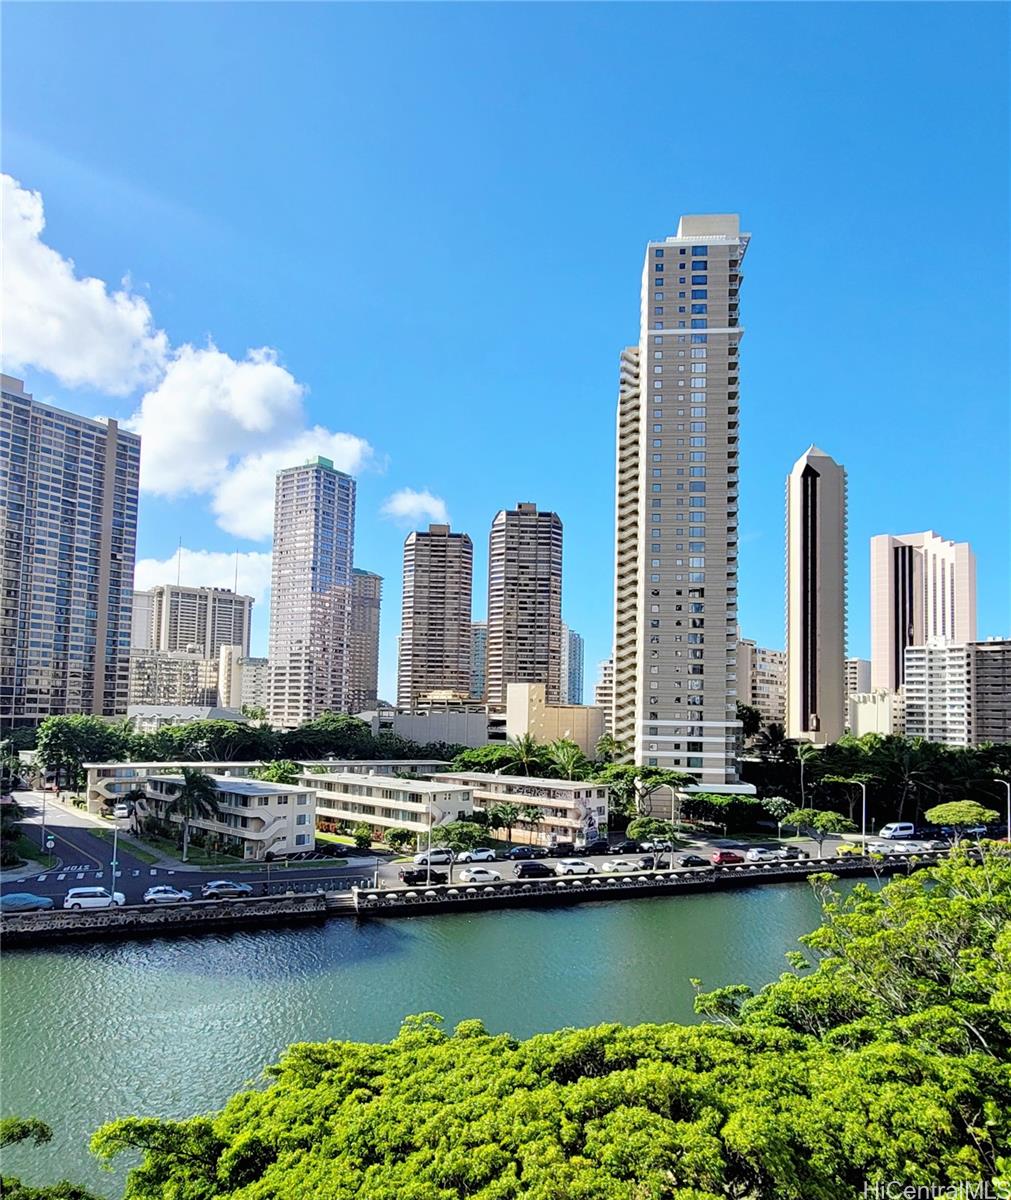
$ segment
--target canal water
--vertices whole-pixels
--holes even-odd
[[[128,1114],[180,1117],[217,1108],[238,1088],[259,1081],[263,1069],[295,1040],[385,1040],[395,1034],[404,1015],[424,1011],[440,1012],[450,1027],[463,1018],[481,1018],[489,1029],[519,1035],[602,1022],[693,1021],[691,977],[700,977],[707,988],[741,981],[759,988],[785,970],[784,953],[820,921],[817,902],[807,882],[721,893],[583,904],[573,908],[527,909],[355,922],[339,918],[317,927],[8,952],[0,976],[2,1115],[37,1116],[54,1126],[54,1141],[43,1148],[16,1147],[4,1153],[4,1170],[37,1185],[67,1177],[112,1198],[121,1195],[124,1168],[112,1175],[98,1167],[87,1151],[88,1135],[105,1120]]]

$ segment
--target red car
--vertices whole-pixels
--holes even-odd
[[[743,863],[745,861],[742,855],[730,850],[718,850],[711,855],[711,862],[715,865],[722,865]]]

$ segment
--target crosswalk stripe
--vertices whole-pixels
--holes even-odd
[[[48,877],[45,873],[36,877],[36,882],[45,882]]]
[[[132,877],[138,877],[140,873],[139,869],[134,869],[131,873]]]
[[[76,879],[80,880],[84,878],[84,873],[77,873],[76,875]]]
[[[58,873],[57,878],[58,881],[62,881],[66,878],[66,874],[59,874]]]
[[[155,876],[157,873],[156,869],[152,868],[148,870],[151,876]]]

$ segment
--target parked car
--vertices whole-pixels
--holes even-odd
[[[915,825],[911,822],[890,822],[883,826],[879,831],[879,837],[883,839],[892,840],[903,840],[911,838],[915,836]]]
[[[713,865],[739,864],[745,861],[743,856],[731,850],[717,850],[711,856],[711,861]]]
[[[606,839],[600,838],[587,843],[579,848],[579,853],[584,856],[592,856],[605,855],[611,853],[611,848]]]
[[[851,856],[860,856],[864,854],[865,850],[864,846],[858,843],[850,842],[841,842],[835,846],[834,852],[836,856],[842,857]]]
[[[782,861],[807,859],[811,856],[806,851],[793,847],[780,846],[773,850],[772,852],[777,859]]]
[[[10,893],[0,897],[0,912],[8,913],[38,911],[52,909],[55,903],[51,898],[29,893]]]
[[[639,853],[642,848],[637,841],[626,839],[619,842],[611,847],[611,852],[618,854],[632,854]]]
[[[489,883],[501,881],[502,877],[500,873],[481,866],[467,867],[460,871],[459,876],[460,881],[464,883]]]
[[[444,847],[440,847],[432,850],[419,853],[413,856],[413,861],[415,865],[446,865],[451,864],[454,860],[454,856],[452,851]]]
[[[117,803],[113,809],[113,816],[116,818],[128,818],[131,814],[130,806],[125,803]]]
[[[460,863],[477,862],[491,862],[496,861],[496,855],[493,849],[486,847],[478,847],[462,852],[457,856],[456,861]]]
[[[405,885],[438,884],[445,884],[448,880],[448,873],[428,868],[401,868],[398,873],[399,878]]]
[[[523,845],[525,846],[513,846],[502,855],[503,859],[512,861],[527,860],[537,858],[540,852],[538,848]]]
[[[673,849],[672,842],[665,840],[648,840],[640,843],[640,849],[645,852],[656,853],[668,852]]]
[[[884,854],[893,853],[895,849],[895,845],[889,842],[875,841],[870,841],[866,843],[866,849],[868,853],[875,853]]]
[[[541,878],[553,877],[555,873],[552,867],[545,863],[534,861],[519,862],[514,869],[515,879]]]
[[[708,860],[698,855],[692,854],[686,854],[677,857],[674,861],[676,866],[681,867],[707,867],[711,865]]]
[[[556,874],[561,875],[592,874],[596,873],[596,868],[591,864],[582,859],[570,858],[564,858],[558,864],[556,868]]]
[[[574,843],[570,842],[559,842],[547,848],[546,853],[547,857],[562,858],[574,855],[576,849]]]
[[[216,880],[205,884],[201,890],[202,897],[206,899],[219,899],[249,896],[253,894],[253,889],[250,884],[226,880]]]
[[[144,904],[166,904],[186,902],[192,900],[192,893],[187,890],[183,890],[167,885],[159,885],[148,888],[143,897]]]
[[[626,859],[619,859],[605,862],[602,866],[602,870],[607,873],[625,873],[637,871],[643,869],[641,861],[637,862]],[[648,863],[652,864],[652,859],[648,859]]]
[[[106,908],[123,906],[126,902],[125,894],[118,892],[110,893],[107,889],[100,887],[82,887],[69,889],[63,905],[64,909]]]
[[[897,842],[891,848],[893,852],[910,854],[915,853],[921,853],[923,848],[919,843],[913,842]]]
[[[745,854],[745,861],[752,863],[762,863],[776,861],[778,856],[770,849],[758,847],[752,847],[747,850]]]

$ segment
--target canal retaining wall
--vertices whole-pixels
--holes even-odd
[[[288,895],[276,897],[217,901],[196,901],[188,904],[153,906],[148,905],[86,910],[55,910],[18,914],[5,914],[0,925],[4,949],[75,940],[172,936],[181,934],[210,933],[236,928],[319,921],[342,913],[353,916],[354,910],[349,898],[314,893],[307,895]]]
[[[440,912],[524,906],[545,907],[633,897],[685,894],[802,881],[816,874],[828,872],[839,877],[904,874],[935,863],[946,855],[943,851],[917,855],[855,856],[830,860],[816,860],[632,872],[625,874],[599,874],[481,884],[452,883],[427,887],[381,889],[356,887],[351,893],[358,916],[383,917],[409,916]]]

